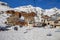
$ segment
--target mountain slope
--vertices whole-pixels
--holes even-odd
[[[22,6],[14,8],[15,9],[18,11],[23,11],[28,13],[29,12],[33,12],[37,13],[37,15],[44,13],[42,14],[50,16],[52,15],[57,13],[55,12],[59,12],[60,14],[60,9],[56,8],[56,7],[49,9],[43,9],[39,7],[35,7],[31,5],[26,5],[28,6]]]
[[[10,8],[7,3],[3,2],[0,2],[0,26],[5,27],[6,26],[5,21],[7,21],[7,17],[9,17],[9,15],[7,15],[5,11],[10,10],[14,9],[12,8]]]
[[[10,7],[10,5],[9,7],[7,3],[3,2],[0,1],[0,11],[12,10],[14,9]]]
[[[1,25],[3,21],[6,22],[3,20],[8,20],[6,19],[9,15],[7,15],[5,11],[9,10],[13,10],[21,12],[22,11],[28,13],[33,12],[37,14],[36,18],[35,16],[35,21],[38,22],[40,21],[41,23],[41,17],[42,15],[41,14],[50,16],[57,13],[60,13],[60,9],[59,9],[55,7],[56,8],[47,9],[43,9],[39,7],[35,7],[31,5],[23,6],[18,7],[14,8],[9,7],[7,3],[3,2],[0,2],[0,21]],[[25,19],[23,17],[20,19]],[[5,17],[6,17],[6,18],[5,18]]]

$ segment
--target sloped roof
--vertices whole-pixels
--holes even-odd
[[[42,18],[46,19],[51,18],[47,15],[43,15]]]
[[[53,14],[49,20],[52,21],[56,21],[59,16],[60,18],[60,14],[54,14],[54,16]]]

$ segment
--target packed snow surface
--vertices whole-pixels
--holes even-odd
[[[28,27],[22,27],[21,29],[20,27],[18,31],[11,30],[9,31],[1,31],[0,34],[0,40],[60,40],[60,32],[54,32],[58,30],[57,28],[50,29],[40,28],[32,28],[28,30]],[[47,34],[51,34],[51,36],[47,36]]]

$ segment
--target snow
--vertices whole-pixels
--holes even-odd
[[[1,27],[5,27],[6,26],[5,21],[6,23],[7,19],[11,14],[7,15],[5,11],[9,10],[13,10],[13,8],[10,8],[7,3],[3,2],[0,1],[0,25]],[[3,5],[2,6],[2,4],[3,4]]]
[[[5,2],[0,1],[0,4],[3,3],[7,5],[7,3]]]
[[[6,23],[7,19],[10,15],[11,14],[7,15],[6,13],[2,13],[1,15],[0,13],[0,25],[1,27],[5,27],[6,26],[5,21]]]
[[[0,1],[0,11],[3,11],[12,10],[14,9],[10,7],[10,5],[9,7],[7,3],[3,2]],[[3,4],[3,5],[2,6],[2,4]]]
[[[42,18],[41,17],[42,12],[44,14],[42,15],[46,15],[50,16],[57,13],[58,11],[60,14],[60,10],[59,9],[55,7],[50,9],[43,9],[39,7],[35,7],[31,5],[25,5],[27,6],[22,6],[14,8],[16,10],[20,12],[22,11],[28,13],[33,12],[37,14],[37,17],[35,17],[35,21],[36,20],[41,22]]]
[[[50,16],[54,14],[56,14],[56,12],[52,9],[46,9],[44,15],[46,15]]]
[[[23,11],[28,13],[33,12],[37,13],[36,12],[37,10],[39,14],[40,12],[42,9],[42,8],[31,6],[33,5],[28,5],[26,6],[22,6],[14,8],[15,9],[19,11]]]
[[[23,20],[24,20],[24,17],[22,15],[20,19]]]
[[[46,26],[45,28],[39,28],[35,27],[37,28],[32,27],[28,26],[30,27],[22,27],[22,28],[17,25],[16,26],[12,26],[11,28],[7,28],[12,30],[7,31],[0,31],[0,40],[60,40],[60,28],[54,28],[50,29],[50,26]],[[7,15],[5,12],[5,11],[10,10],[15,10],[20,12],[21,11],[28,12],[26,13],[35,12],[36,13],[38,17],[35,17],[35,21],[37,22],[41,21],[41,14],[44,13],[42,14],[50,16],[56,13],[57,12],[59,12],[60,14],[60,9],[54,8],[49,9],[45,9],[45,10],[39,7],[35,7],[31,5],[23,6],[15,8],[9,8],[11,7],[7,6],[7,3],[3,2],[0,2],[0,26],[5,27],[7,25],[3,22],[7,21],[6,17],[7,18],[12,14]],[[18,31],[16,31],[15,32],[14,27],[18,27]],[[2,5],[1,4],[1,3],[5,3],[6,5],[6,6]],[[23,15],[20,19],[24,20],[24,19]],[[51,36],[47,36],[47,34],[51,34]],[[1,13],[2,10],[4,13]],[[56,10],[57,10],[57,11],[56,12]]]
[[[22,11],[28,13],[32,12],[36,13],[38,17],[37,20],[39,20],[41,23],[41,16],[40,16],[43,10],[43,9],[39,7],[35,7],[31,5],[26,5],[28,6],[22,6],[14,8],[14,9],[18,11]]]
[[[39,20],[36,20],[39,18],[35,17],[34,18],[35,22],[39,22]]]
[[[22,27],[21,29],[20,27],[18,31],[11,31],[13,30],[9,31],[4,31],[0,32],[0,40],[60,40],[60,34],[59,36],[60,32],[55,32],[57,29],[56,28],[52,29],[38,28],[34,28],[30,30],[25,30],[29,28],[26,27]],[[47,36],[47,34],[50,34],[48,33],[53,34],[51,36]],[[24,33],[25,32],[27,33]]]
[[[4,11],[11,10],[13,9],[7,6],[0,5],[0,11]]]
[[[60,9],[56,8],[56,7],[49,9],[43,9],[39,7],[35,7],[31,5],[25,5],[27,6],[22,6],[14,8],[15,10],[19,11],[23,11],[28,13],[31,12],[35,12],[41,19],[40,15],[43,13],[45,15],[46,15],[50,16],[57,13],[57,12],[60,13]]]

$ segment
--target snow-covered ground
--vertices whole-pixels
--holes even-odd
[[[51,29],[49,28],[33,28],[33,27],[29,29],[28,27],[23,27],[18,29],[18,31],[13,30],[14,25],[11,29],[10,27],[11,30],[7,31],[0,31],[0,40],[60,40],[60,29],[56,28]],[[40,16],[42,12],[44,15],[48,15],[49,16],[55,14],[57,12],[59,12],[60,14],[60,9],[55,8],[49,9],[44,10],[44,9],[38,7],[34,7],[31,5],[18,7],[16,8],[10,8],[5,2],[4,4],[6,5],[2,5],[2,2],[0,2],[0,11],[4,11],[2,12],[5,12],[1,14],[1,12],[0,13],[0,26],[3,26],[1,27],[5,26],[4,22],[5,22],[7,17],[8,17],[10,16],[6,14],[5,11],[10,10],[15,10],[20,12],[21,11],[28,12],[26,13],[30,12],[34,12],[37,13],[38,16],[41,20],[41,16]],[[49,36],[47,35],[52,34]],[[23,16],[22,18],[24,19]]]
[[[17,31],[11,31],[13,30],[7,31],[1,31],[0,34],[0,40],[60,40],[60,32],[56,31],[59,29],[57,28],[50,29],[40,28],[31,28],[30,30],[26,30],[29,28],[27,27],[22,27],[24,28],[19,28],[19,30]],[[51,34],[51,36],[47,36],[47,34]]]

